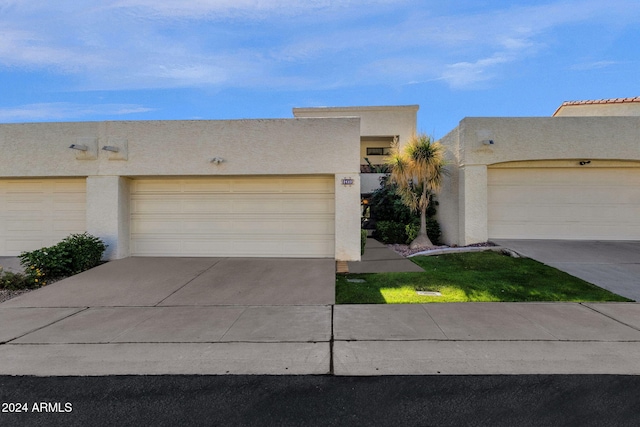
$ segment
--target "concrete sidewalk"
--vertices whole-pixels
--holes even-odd
[[[460,303],[455,304],[399,305],[278,306],[223,306],[20,308],[0,307],[0,342],[0,375],[40,375],[247,374],[423,375],[448,374],[640,374],[640,303]]]
[[[365,251],[360,261],[356,262],[348,262],[349,273],[372,273],[395,272],[425,272],[422,268],[408,259],[398,254],[383,244],[372,238],[368,238],[365,247]]]
[[[334,305],[334,260],[238,259],[210,258],[130,258],[109,263],[0,304],[0,375],[66,376],[71,375],[254,374],[414,375],[533,374],[640,374],[640,303],[480,303],[393,305]],[[385,269],[403,270],[416,265],[370,239],[366,258],[359,267],[373,268],[375,258],[386,262]]]
[[[334,374],[339,375],[427,375],[448,374],[452,375],[507,374],[640,374],[640,305],[632,303],[606,303],[588,304],[566,303],[458,303],[460,304],[335,306],[334,323]]]

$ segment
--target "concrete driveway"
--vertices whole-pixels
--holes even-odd
[[[185,258],[163,257],[132,257],[109,262],[90,270],[3,303],[2,307],[122,307],[229,305],[329,305],[335,303],[335,262],[331,259],[247,258]]]
[[[579,241],[557,240],[521,240],[499,239],[493,241],[497,244],[511,249],[523,255],[551,266],[603,288],[636,301],[640,301],[640,241]]]
[[[228,374],[252,373],[325,374],[329,371],[332,305],[335,300],[335,262],[331,259],[221,258],[154,258],[140,257],[114,261],[0,304],[0,357],[3,361],[0,374],[52,375],[161,374],[170,372],[186,374]]]

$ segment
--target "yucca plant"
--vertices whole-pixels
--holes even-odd
[[[431,137],[424,134],[419,134],[411,137],[401,149],[395,140],[386,164],[390,167],[390,175],[389,182],[397,185],[397,192],[404,204],[412,210],[420,212],[420,229],[416,238],[410,244],[410,248],[433,245],[427,235],[426,222],[426,213],[429,203],[429,193],[436,193],[440,191],[445,170],[444,147],[438,142],[434,142]]]

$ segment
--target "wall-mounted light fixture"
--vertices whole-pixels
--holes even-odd
[[[591,163],[591,161],[589,160],[582,160],[584,161],[580,161],[579,164],[579,165],[583,166]]]
[[[86,151],[88,150],[88,146],[83,144],[72,144],[68,147],[71,149],[82,151]]]
[[[484,145],[494,145],[494,140],[490,139],[486,139],[488,140],[483,140],[482,143]]]
[[[113,146],[109,146],[107,145],[102,147],[102,150],[116,153],[120,151],[119,147]]]
[[[218,165],[226,160],[220,157],[215,157],[211,159],[210,162],[215,164]]]

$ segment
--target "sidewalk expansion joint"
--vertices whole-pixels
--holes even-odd
[[[335,375],[334,368],[334,339],[335,341],[334,332],[334,313],[335,305],[331,305],[331,332],[329,344],[329,358],[330,356],[329,365],[329,375]]]
[[[163,302],[181,290],[192,282],[203,274],[205,273],[227,258],[220,258],[209,267],[203,271],[198,274],[194,277],[172,292],[164,298],[155,304],[154,306],[159,306]]]
[[[466,343],[475,342],[527,342],[570,343],[640,343],[640,339],[636,340],[622,340],[570,339],[498,339],[401,339],[390,339],[336,339],[335,342],[390,342],[432,342],[434,343],[441,342],[445,343],[450,342]]]
[[[79,311],[70,314],[61,318],[39,327],[33,329],[23,334],[13,338],[7,341],[0,343],[0,345],[9,344],[16,340],[21,338],[29,334],[36,332],[52,325],[61,321],[69,318],[79,314],[89,309],[91,307],[73,307],[79,309]]]
[[[605,313],[603,313],[593,307],[586,305],[583,303],[579,303],[580,305],[593,311],[614,321],[618,323],[626,326],[637,331],[640,331],[640,328],[637,327],[622,321]]]
[[[73,345],[81,345],[85,346],[96,345],[143,345],[182,344],[200,344],[204,345],[219,344],[303,344],[313,344],[328,343],[331,341],[325,340],[311,340],[289,341],[275,340],[271,341],[259,340],[240,340],[236,341],[143,341],[145,342],[137,341],[111,341],[89,342],[60,342],[38,343],[12,343],[8,342],[3,344],[15,346],[50,346]]]

